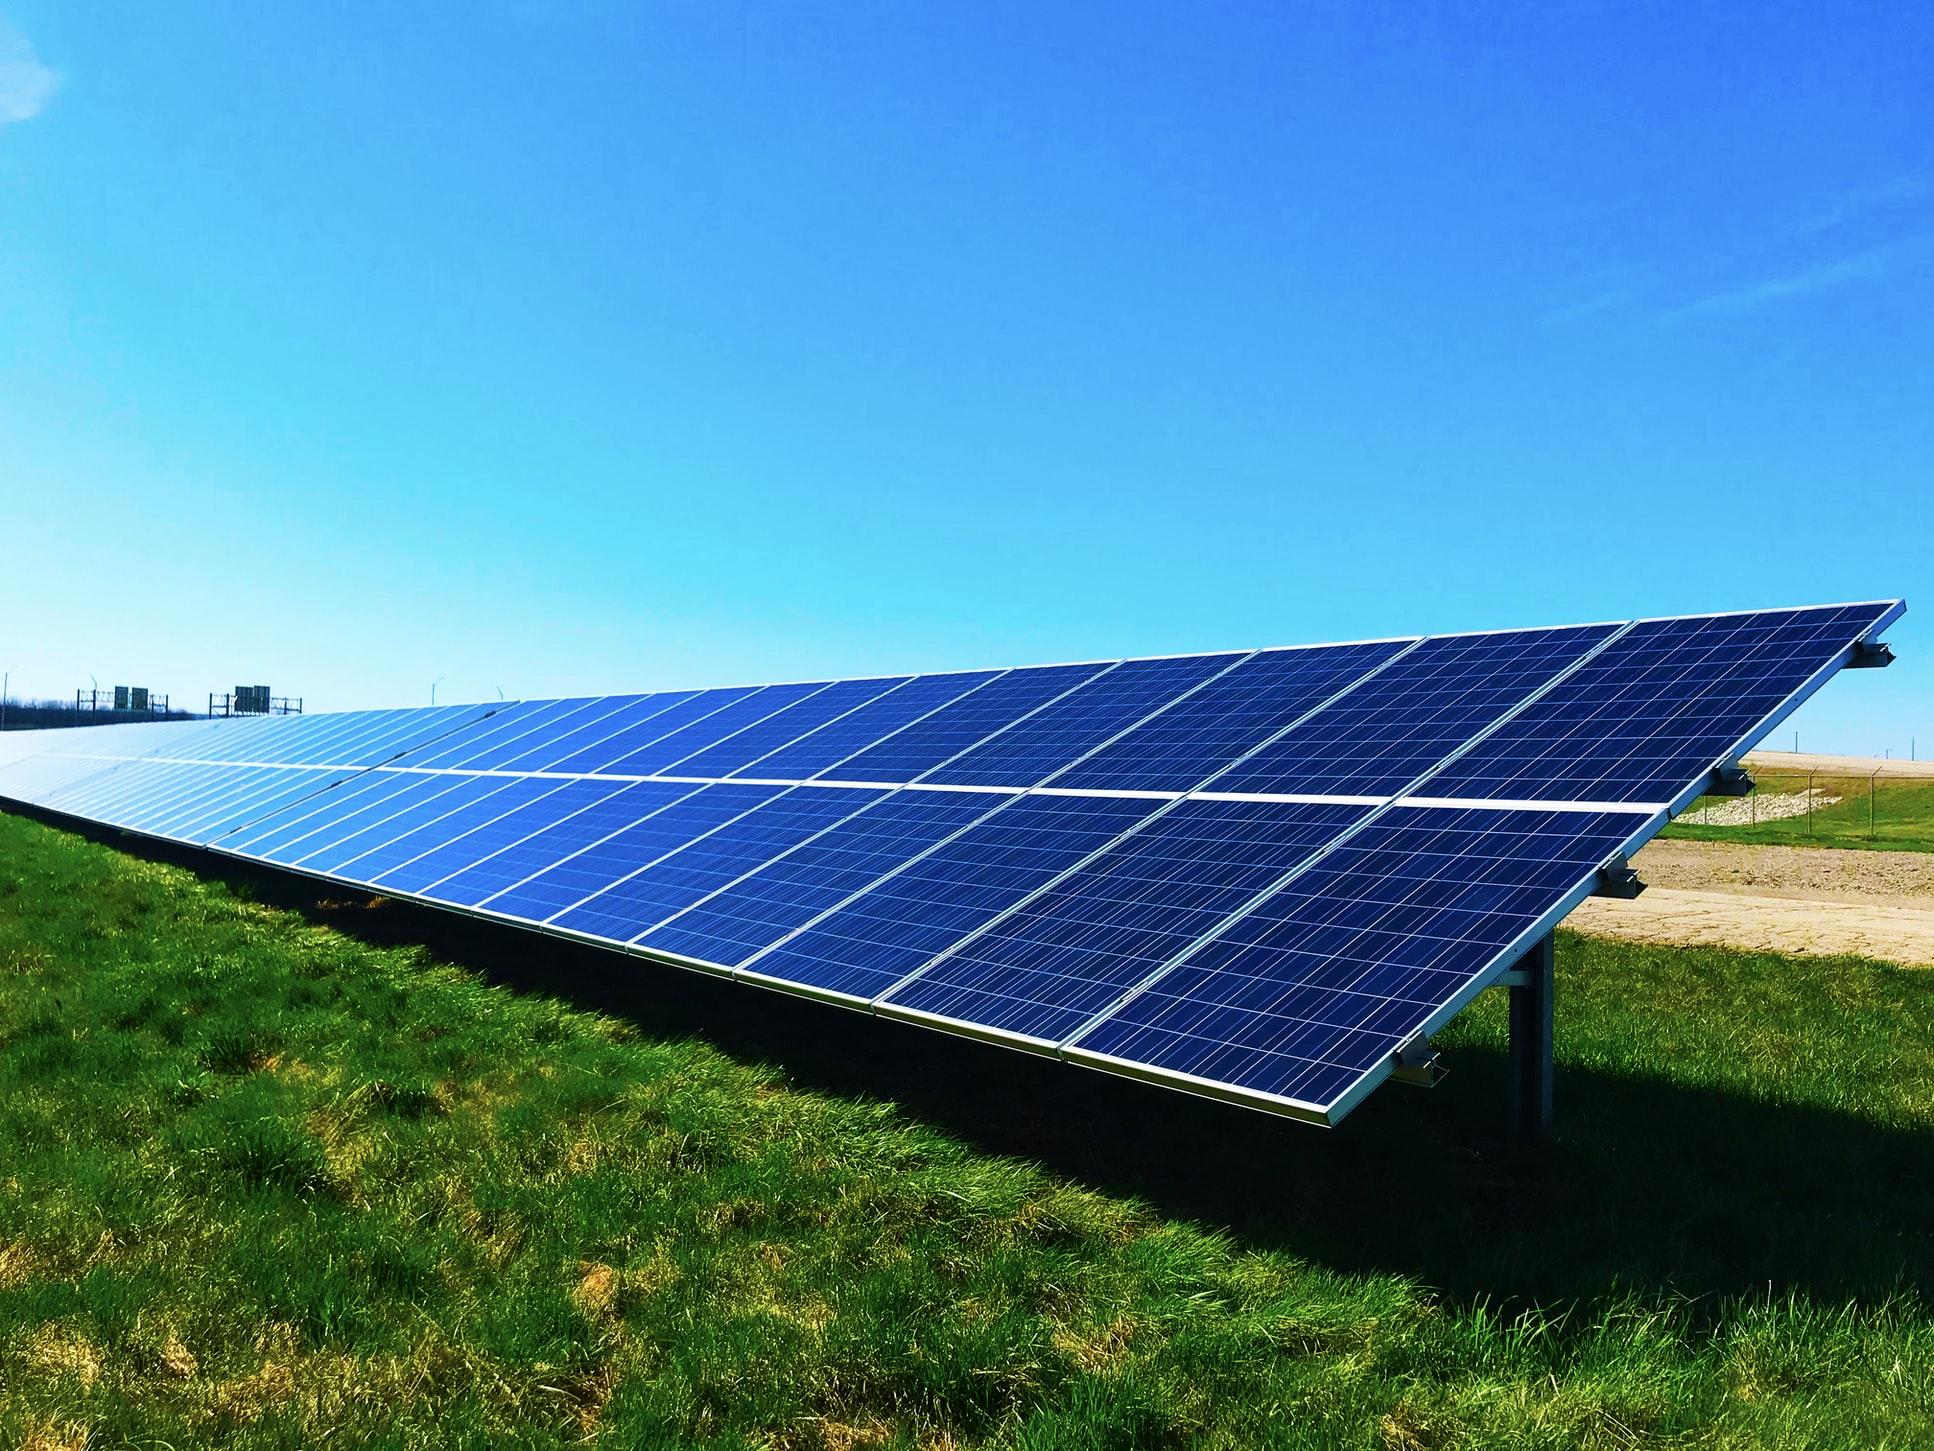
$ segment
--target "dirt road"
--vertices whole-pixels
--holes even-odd
[[[1639,853],[1634,862],[1647,883],[1661,888],[1706,890],[1747,895],[1934,908],[1934,853],[1758,845],[1655,839]]]
[[[1567,927],[1597,935],[1640,942],[1739,948],[1808,955],[1853,954],[1918,966],[1934,966],[1934,854],[1655,840],[1634,861],[1649,889],[1633,902],[1590,898],[1567,919]]]

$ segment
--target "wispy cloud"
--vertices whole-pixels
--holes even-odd
[[[1796,229],[1800,235],[1815,235],[1830,232],[1878,213],[1892,212],[1925,200],[1934,192],[1934,178],[1924,171],[1897,175],[1875,183],[1849,188],[1829,198],[1819,211]]]
[[[29,39],[4,18],[0,16],[0,125],[27,121],[40,114],[59,88],[62,76],[42,62]]]
[[[1745,313],[1783,302],[1878,278],[1885,273],[1885,249],[1876,249],[1778,276],[1763,278],[1721,289],[1673,308],[1662,315],[1666,321],[1702,315]]]
[[[1791,205],[1784,219],[1772,218],[1756,238],[1748,232],[1703,253],[1625,259],[1570,278],[1552,289],[1539,318],[1552,325],[1616,322],[1655,324],[1767,313],[1814,296],[1921,273],[1934,246],[1934,169],[1880,175]]]
[[[1610,311],[1627,309],[1640,302],[1652,287],[1649,279],[1629,268],[1613,267],[1599,269],[1574,279],[1558,290],[1559,296],[1542,312],[1541,319],[1547,323],[1568,323]]]

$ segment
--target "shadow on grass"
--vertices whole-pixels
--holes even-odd
[[[1498,1141],[1508,1095],[1503,1053],[1476,1032],[1449,1052],[1453,1075],[1432,1093],[1390,1085],[1330,1132],[1038,1058],[404,902],[381,902],[304,878],[97,828],[78,828],[97,842],[175,864],[375,945],[416,944],[514,990],[541,992],[625,1019],[653,1037],[702,1039],[741,1061],[771,1063],[800,1089],[894,1100],[910,1115],[987,1152],[1034,1162],[1056,1174],[1336,1270],[1404,1274],[1460,1300],[1556,1305],[1628,1292],[1692,1297],[1796,1292],[1827,1303],[1934,1292],[1934,1140],[1836,1113],[1664,1081],[1564,1066],[1561,977],[1557,1140],[1533,1162],[1513,1158]]]

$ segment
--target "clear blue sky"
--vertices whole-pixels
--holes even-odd
[[[334,708],[461,699],[1013,663],[1906,595],[1896,669],[1844,677],[1802,719],[1808,748],[1934,752],[1934,11],[1922,6],[1430,6],[475,3],[443,6],[0,2],[0,666],[30,695],[130,680],[190,698],[255,679]]]

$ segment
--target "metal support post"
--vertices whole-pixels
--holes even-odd
[[[1547,1140],[1552,1124],[1554,956],[1553,938],[1549,933],[1518,962],[1509,987],[1509,1053],[1512,1087],[1511,1140],[1518,1149],[1535,1149]]]

